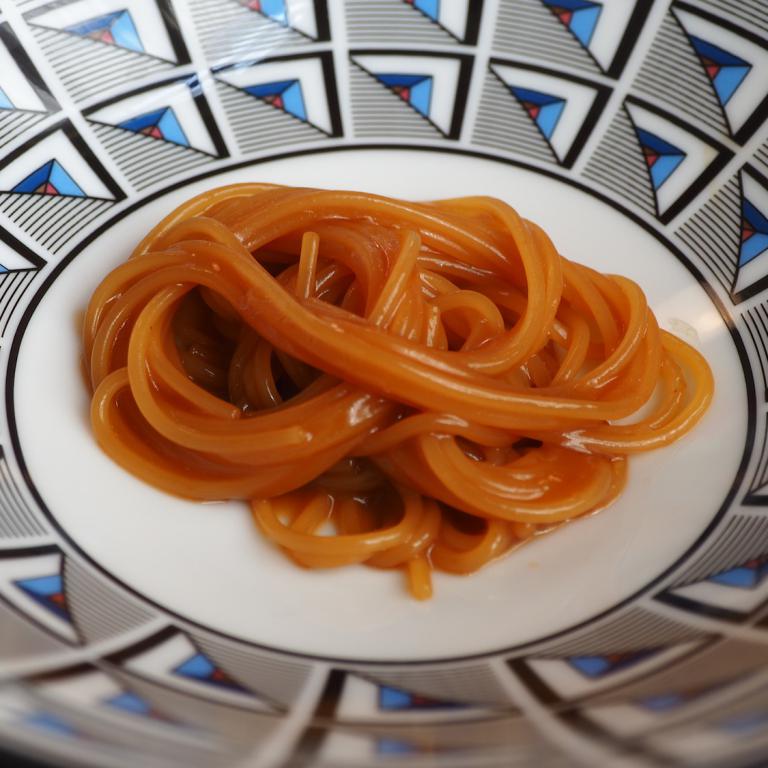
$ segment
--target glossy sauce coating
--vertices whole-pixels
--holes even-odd
[[[189,499],[247,499],[258,528],[300,565],[314,569],[356,563],[403,570],[415,598],[431,596],[431,569],[468,574],[524,542],[567,521],[603,509],[622,492],[628,454],[663,447],[689,431],[705,412],[714,391],[710,368],[697,351],[659,327],[640,287],[623,277],[605,275],[561,257],[545,233],[498,199],[477,197],[416,204],[363,193],[243,184],[211,190],[185,203],[156,226],[94,292],[84,322],[84,353],[93,393],[91,416],[97,441],[118,464],[158,488]],[[643,416],[617,425],[643,408]]]

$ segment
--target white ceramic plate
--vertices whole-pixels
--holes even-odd
[[[758,765],[768,753],[768,298],[768,6],[761,0],[264,0],[0,0],[0,371],[5,393],[0,446],[0,745],[53,764],[358,768],[370,766]],[[628,490],[612,509],[532,544],[469,579],[437,574],[435,599],[425,605],[406,598],[399,575],[360,568],[314,573],[296,569],[257,534],[242,504],[200,505],[165,496],[123,472],[98,450],[88,428],[88,398],[79,373],[79,317],[94,287],[154,222],[191,194],[222,183],[250,180],[367,190],[416,199],[483,193],[503,198],[546,229],[566,256],[641,283],[662,325],[700,348],[716,373],[714,405],[694,433],[669,449],[632,460]]]

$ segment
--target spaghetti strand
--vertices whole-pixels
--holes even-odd
[[[142,239],[129,260],[110,273],[94,291],[82,326],[84,357],[92,390],[91,422],[98,443],[119,465],[160,489],[191,499],[246,499],[258,530],[303,568],[324,568],[355,564],[402,571],[411,596],[423,600],[432,596],[431,571],[467,574],[557,526],[610,506],[623,490],[630,454],[662,447],[682,438],[701,419],[713,397],[714,381],[705,359],[685,342],[660,329],[640,287],[626,278],[602,274],[561,257],[543,230],[500,201],[482,196],[415,204],[363,193],[242,184],[211,190],[178,207]]]

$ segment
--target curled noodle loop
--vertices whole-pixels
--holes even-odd
[[[162,490],[193,499],[246,499],[259,530],[303,567],[322,568],[355,563],[405,570],[412,594],[422,599],[431,595],[431,569],[467,574],[541,533],[609,505],[623,490],[628,455],[664,446],[680,438],[701,418],[714,392],[710,368],[697,351],[659,327],[640,287],[624,277],[605,275],[561,257],[543,230],[500,201],[482,196],[415,204],[363,193],[244,184],[215,189],[190,200],[160,222],[94,292],[84,322],[85,361],[93,391],[91,421],[100,446],[125,469]]]

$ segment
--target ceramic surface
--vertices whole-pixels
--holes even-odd
[[[750,766],[768,757],[768,8],[762,0],[148,0],[0,0],[0,375],[5,399],[0,419],[0,746],[53,764],[310,768],[518,766]],[[613,508],[542,539],[468,579],[437,574],[435,599],[424,605],[406,597],[400,575],[359,568],[313,573],[294,568],[257,534],[242,503],[196,504],[168,497],[125,474],[99,451],[88,429],[88,398],[79,373],[79,317],[94,287],[154,222],[188,196],[215,185],[248,180],[367,190],[416,199],[480,193],[501,197],[544,227],[567,257],[631,277],[643,286],[662,325],[701,349],[715,372],[717,389],[712,408],[694,433],[667,450],[633,459],[628,490]]]

